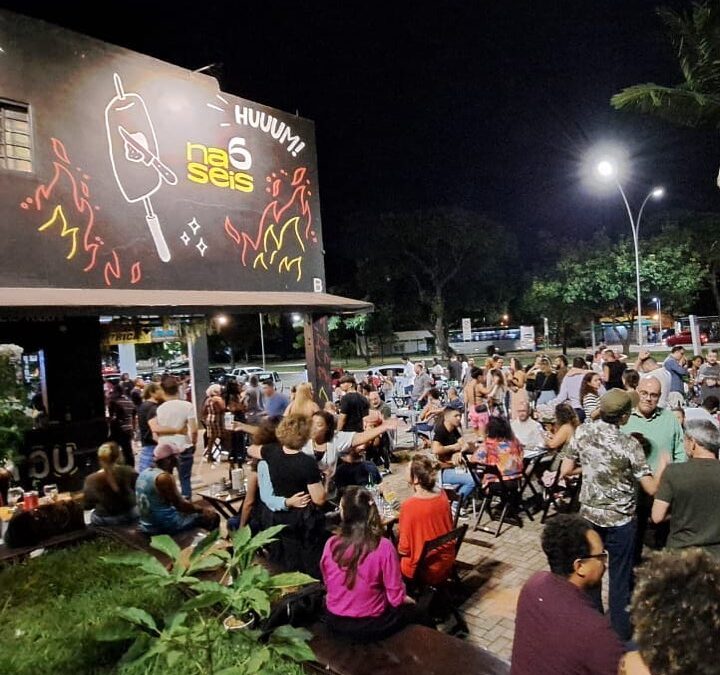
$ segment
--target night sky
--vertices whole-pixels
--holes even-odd
[[[594,0],[490,2],[367,2],[103,3],[82,7],[68,3],[47,4],[27,1],[4,3],[5,7],[192,69],[215,63],[224,64],[217,72],[224,91],[314,119],[317,133],[324,233],[329,252],[342,250],[342,226],[353,213],[411,210],[423,206],[458,205],[480,210],[516,231],[528,256],[533,233],[544,229],[556,235],[559,245],[589,236],[600,227],[624,234],[629,228],[619,197],[591,195],[579,182],[579,172],[588,148],[598,141],[613,140],[626,144],[633,156],[633,173],[626,186],[631,199],[638,203],[653,183],[662,183],[669,193],[661,208],[720,210],[720,191],[715,186],[720,150],[716,134],[677,129],[649,117],[613,111],[608,99],[625,86],[650,80],[667,85],[681,81],[677,64],[654,9],[659,3],[637,0]],[[338,272],[329,262],[330,283]]]

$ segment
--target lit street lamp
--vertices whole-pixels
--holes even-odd
[[[636,276],[637,314],[637,323],[638,345],[642,346],[643,340],[641,294],[640,283],[640,271],[639,248],[638,242],[640,221],[645,207],[650,198],[659,199],[664,195],[664,189],[660,187],[654,187],[647,194],[641,205],[636,218],[634,217],[627,197],[618,177],[618,173],[616,165],[607,159],[603,159],[597,163],[596,170],[600,179],[607,181],[613,180],[624,202],[630,222],[633,238],[635,258]]]
[[[658,319],[658,325],[659,329],[658,336],[658,340],[662,340],[662,322],[661,305],[661,301],[659,297],[653,297],[652,301],[656,303]]]

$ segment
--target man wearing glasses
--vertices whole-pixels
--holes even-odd
[[[631,398],[625,390],[612,389],[600,398],[600,420],[578,427],[574,437],[562,452],[561,477],[569,475],[578,464],[582,467],[581,508],[580,513],[600,536],[609,554],[609,608],[612,627],[623,642],[629,640],[632,632],[627,607],[630,601],[636,532],[636,495],[638,484],[650,495],[657,491],[659,477],[667,462],[666,455],[660,459],[656,478],[654,478],[639,441],[621,432],[619,427],[627,423],[631,410]],[[597,607],[602,610],[601,591],[597,588],[591,591]]]
[[[632,412],[626,424],[620,428],[624,434],[641,434],[649,445],[650,450],[647,461],[652,471],[657,472],[662,455],[669,456],[673,463],[686,461],[682,428],[675,414],[671,410],[658,407],[661,394],[661,386],[657,379],[649,377],[640,380],[637,390],[639,401],[637,408]],[[642,550],[653,501],[651,496],[641,493],[638,497],[637,510],[637,518],[638,526],[634,559],[636,564],[640,563],[642,556]],[[654,548],[663,548],[667,540],[669,526],[665,523],[657,526],[654,533]]]
[[[561,514],[548,521],[542,534],[542,547],[547,557],[550,570],[538,572],[526,582],[519,596],[516,616],[511,675],[556,675],[564,673],[583,673],[587,675],[615,675],[624,650],[622,644],[604,616],[597,612],[586,591],[600,586],[608,561],[608,555],[598,534],[587,521],[577,515]]]

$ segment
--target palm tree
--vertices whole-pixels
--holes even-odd
[[[665,25],[671,42],[678,58],[684,81],[676,86],[665,86],[649,83],[634,85],[623,90],[611,98],[611,104],[617,109],[630,109],[652,114],[678,125],[701,128],[720,129],[720,3],[716,0],[693,4],[691,11],[680,13],[664,7],[658,10],[658,14]]]

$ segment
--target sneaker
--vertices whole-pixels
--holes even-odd
[[[392,473],[391,469],[387,468],[389,469],[381,469],[380,471],[380,475],[382,476],[386,476],[391,474]]]

